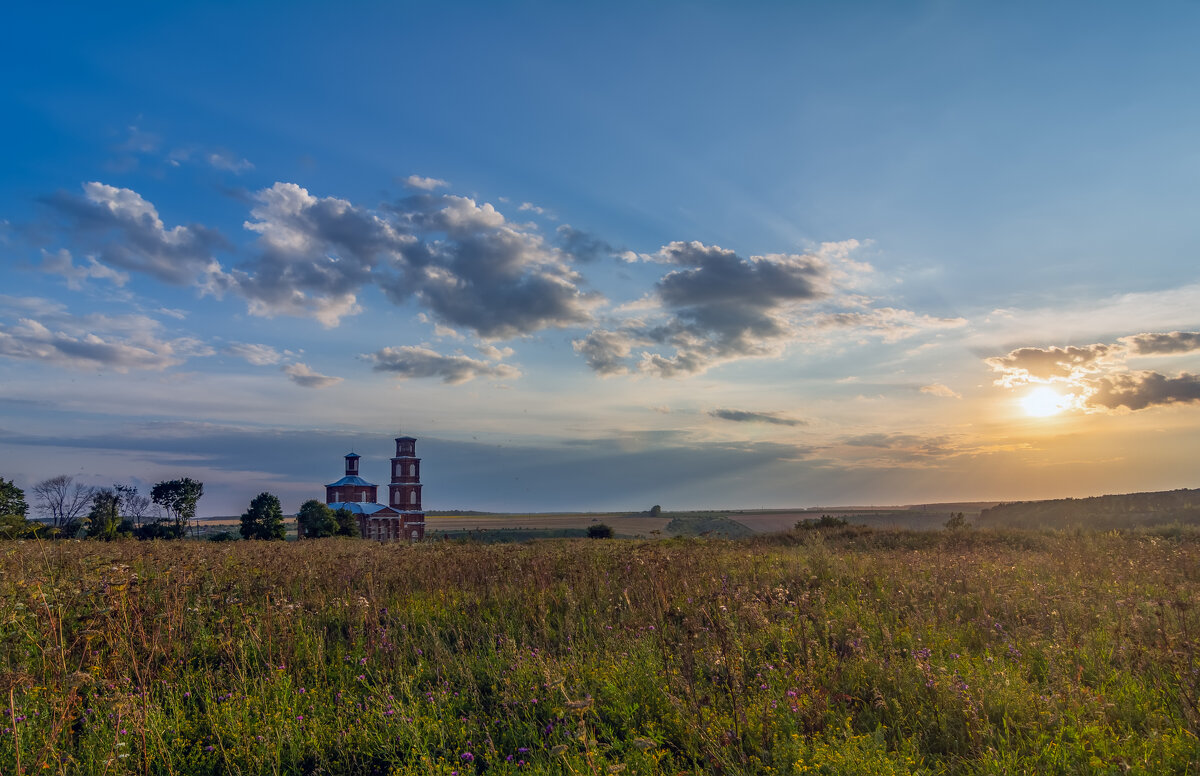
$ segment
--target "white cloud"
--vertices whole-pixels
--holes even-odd
[[[152,319],[136,315],[75,317],[65,312],[42,320],[22,316],[13,324],[0,324],[0,356],[44,363],[76,369],[109,369],[119,372],[134,370],[162,370],[182,363],[188,358],[212,355],[212,349],[200,341],[186,337],[168,339],[161,337],[161,325]]]
[[[267,366],[277,364],[283,359],[283,355],[274,348],[264,344],[233,343],[223,349],[225,353],[241,358],[254,366]]]
[[[919,392],[938,397],[945,398],[962,399],[961,394],[955,391],[946,385],[938,383],[922,386]]]
[[[72,290],[81,290],[88,279],[100,279],[107,280],[117,286],[124,286],[129,280],[128,274],[100,263],[94,257],[86,256],[87,265],[76,265],[70,252],[65,249],[52,253],[43,250],[40,268],[44,273],[62,275],[66,280],[68,288]]]
[[[425,191],[430,191],[448,186],[447,182],[443,180],[431,177],[424,177],[416,175],[411,175],[403,180],[403,184],[410,188]]]

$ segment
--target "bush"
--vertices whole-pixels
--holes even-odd
[[[588,538],[597,539],[609,539],[614,537],[614,531],[612,527],[603,523],[598,523],[588,527],[587,532]]]
[[[823,515],[817,519],[806,519],[796,523],[795,528],[802,530],[810,530],[848,527],[849,523],[846,519],[828,515]]]

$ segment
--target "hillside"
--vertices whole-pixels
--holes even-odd
[[[1008,503],[981,510],[978,525],[1011,528],[1057,528],[1080,527],[1105,530],[1164,525],[1173,523],[1200,524],[1200,489],[1180,489],[1171,491],[1108,495],[1077,499],[1063,499]]]

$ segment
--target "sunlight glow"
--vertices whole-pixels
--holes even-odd
[[[1048,417],[1058,414],[1070,406],[1072,397],[1063,395],[1048,386],[1041,386],[1033,390],[1019,401],[1027,415],[1034,417]]]

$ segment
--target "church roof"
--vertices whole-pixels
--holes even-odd
[[[377,487],[376,485],[367,481],[360,477],[353,475],[348,475],[337,481],[326,486],[326,487],[353,486],[358,486]]]
[[[394,510],[384,505],[376,503],[358,502],[335,502],[327,505],[330,509],[336,510],[344,508],[352,513],[358,514],[371,515],[385,510],[389,513],[394,513]]]
[[[352,452],[343,457],[348,458],[361,458],[361,456],[355,453]]]

